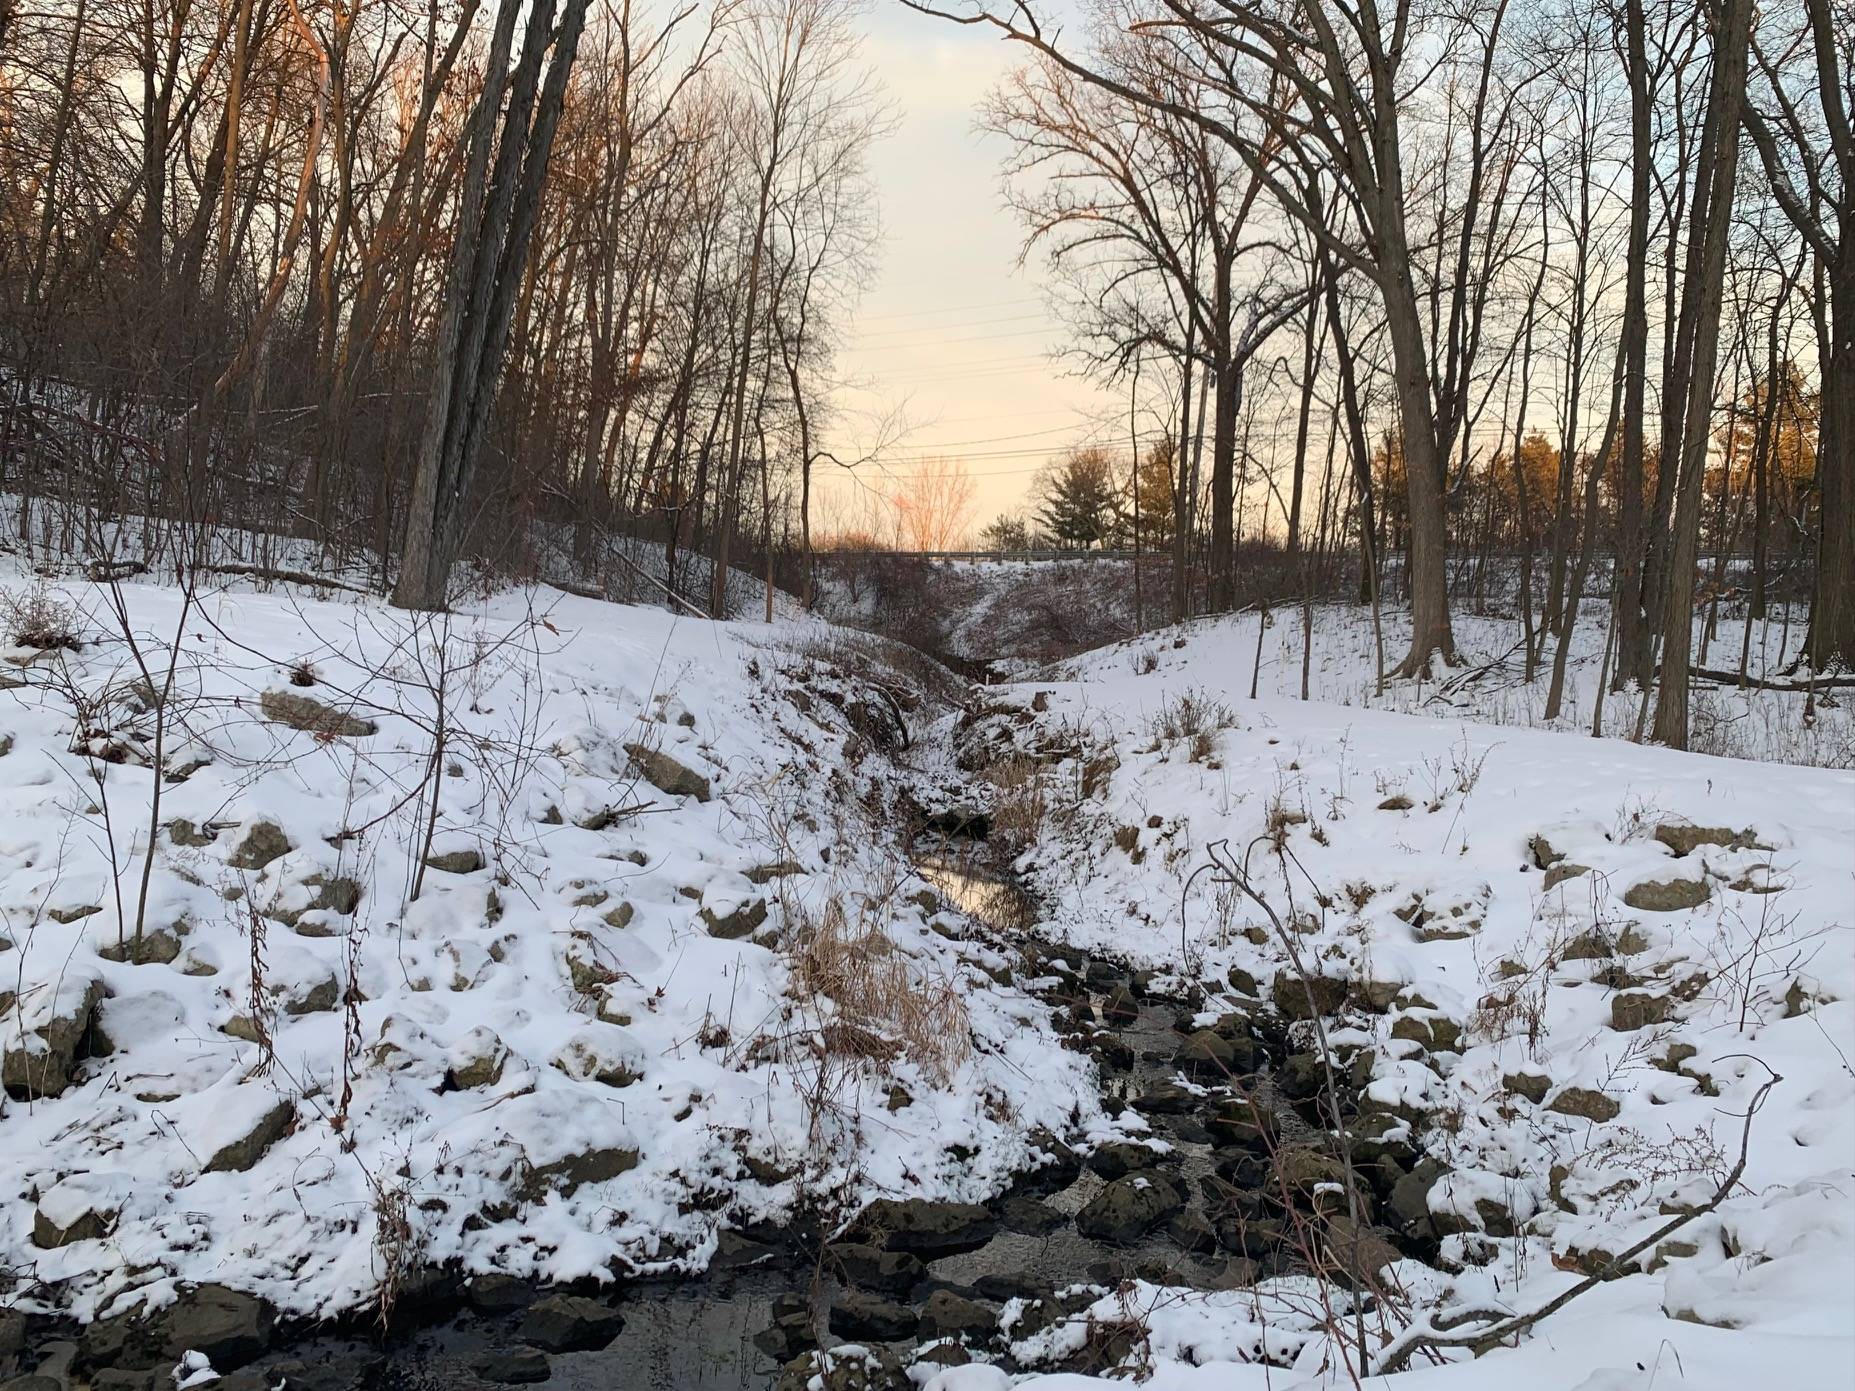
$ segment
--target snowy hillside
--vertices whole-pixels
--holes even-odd
[[[1016,1345],[1020,1360],[1065,1365],[1108,1325],[1125,1329],[1124,1360],[1166,1391],[1352,1384],[1338,1349],[1363,1331],[1372,1366],[1395,1369],[1426,1332],[1463,1347],[1418,1349],[1406,1374],[1371,1386],[1727,1390],[1775,1375],[1790,1385],[1844,1385],[1855,1366],[1855,1071],[1855,774],[1706,757],[1569,734],[1492,727],[1282,699],[1246,700],[1254,653],[1224,625],[1204,624],[1175,639],[1089,654],[1065,665],[1064,680],[1001,688],[961,723],[960,757],[1000,787],[995,822],[1026,826],[1019,866],[1049,907],[1044,933],[1160,973],[1153,988],[1209,988],[1202,1017],[1261,1008],[1291,1021],[1287,1078],[1318,1075],[1323,1025],[1355,1140],[1359,1202],[1377,1234],[1369,1316],[1357,1331],[1344,1297],[1282,1279],[1231,1292],[1195,1293],[1142,1282],[1110,1292],[1067,1324]],[[1593,1290],[1469,1365],[1432,1367],[1593,1276]],[[1339,1166],[1330,1164],[1307,1221],[1346,1221]],[[937,1391],[986,1391],[1009,1384],[992,1369],[964,1369],[929,1383]],[[1326,1271],[1345,1285],[1344,1245],[1328,1231]],[[1059,1374],[1022,1382],[1042,1391],[1096,1384]],[[1395,1257],[1432,1242],[1433,1261]],[[1702,1208],[1665,1239],[1637,1244]]]
[[[7,651],[0,697],[0,978],[6,1098],[0,1101],[0,1261],[15,1274],[13,1308],[69,1308],[84,1317],[169,1300],[183,1281],[213,1280],[300,1315],[385,1303],[430,1265],[557,1280],[706,1265],[719,1231],[888,1194],[977,1197],[1026,1161],[1028,1133],[1094,1103],[1083,1062],[1035,1026],[1045,1007],[994,981],[928,924],[933,907],[896,848],[905,785],[888,763],[895,707],[870,684],[880,646],[840,644],[820,627],[714,625],[547,592],[508,593],[448,619],[239,590],[67,584],[45,591],[14,587],[57,646]]]
[[[1362,1342],[1371,1385],[1729,1391],[1760,1369],[1827,1386],[1855,1366],[1855,772],[1683,754],[1614,740],[1247,693],[1255,651],[1212,622],[1073,658],[1052,680],[967,688],[911,651],[815,622],[720,625],[538,590],[504,592],[446,618],[278,592],[17,579],[2,617],[20,644],[1,652],[0,1257],[11,1272],[0,1330],[24,1330],[12,1366],[122,1373],[116,1391],[226,1374],[228,1389],[361,1385],[365,1340],[324,1342],[333,1317],[393,1318],[388,1360],[420,1384],[577,1383],[701,1347],[700,1387],[841,1391],[1065,1391],[1141,1375],[1161,1391],[1351,1385]]]

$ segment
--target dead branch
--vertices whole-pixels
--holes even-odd
[[[1375,1373],[1386,1376],[1404,1370],[1416,1351],[1466,1347],[1475,1349],[1478,1355],[1523,1333],[1596,1286],[1626,1274],[1635,1259],[1702,1215],[1716,1211],[1738,1184],[1747,1166],[1752,1122],[1771,1090],[1784,1078],[1756,1058],[1771,1076],[1759,1087],[1743,1117],[1741,1150],[1736,1163],[1708,1201],[1676,1216],[1610,1260],[1597,1271],[1532,1312],[1518,1315],[1506,1310],[1471,1307],[1447,1311],[1432,1318],[1423,1327],[1410,1327],[1381,1351]],[[1494,1320],[1494,1325],[1465,1333],[1450,1332],[1466,1323]]]

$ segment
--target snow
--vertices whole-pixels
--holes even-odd
[[[973,947],[934,931],[897,840],[899,771],[840,712],[865,691],[858,673],[818,653],[815,623],[717,625],[540,590],[500,593],[444,619],[403,614],[371,601],[214,586],[184,615],[176,587],[126,582],[120,592],[158,684],[175,631],[182,633],[163,762],[192,773],[163,783],[145,920],[150,947],[171,930],[172,961],[128,949],[149,850],[153,716],[104,589],[72,580],[55,590],[82,612],[83,648],[32,659],[0,699],[0,855],[0,1003],[14,995],[0,1047],[44,1052],[34,1028],[80,1011],[94,981],[105,997],[66,1091],[0,1099],[0,1262],[38,1282],[34,1302],[92,1317],[206,1278],[259,1294],[290,1314],[326,1315],[371,1301],[396,1264],[427,1260],[556,1280],[703,1267],[721,1225],[779,1219],[814,1185],[858,1202],[880,1195],[980,1198],[1026,1161],[1031,1131],[1097,1112],[1086,1060],[1055,1045],[1044,1005],[985,977]],[[817,1057],[810,1045],[841,1008],[798,970],[805,936],[834,903],[855,904],[851,923],[892,943],[898,978],[947,991],[972,1037],[957,1059],[895,1036],[894,1059]],[[121,1198],[110,1235],[43,1250],[32,1242],[35,1214],[65,1215],[83,1193]],[[266,720],[258,701],[267,690],[307,696],[378,726],[371,736],[323,735]],[[660,748],[712,782],[711,800],[665,794],[639,777],[625,743]],[[711,937],[705,919],[761,901],[767,918],[749,937]],[[72,753],[77,702],[91,727],[89,744],[121,762]],[[240,853],[260,822],[282,833],[274,855]],[[433,855],[468,854],[419,870],[428,828]],[[798,869],[755,884],[755,869],[784,862]],[[884,1110],[895,1083],[914,1104]]]
[[[1422,1120],[1425,1148],[1450,1166],[1428,1202],[1469,1230],[1444,1242],[1455,1266],[1405,1282],[1412,1314],[1492,1299],[1515,1312],[1534,1309],[1667,1221],[1666,1204],[1705,1202],[1738,1156],[1745,1112],[1774,1073],[1781,1075],[1752,1124],[1745,1175],[1721,1205],[1543,1323],[1515,1347],[1365,1381],[1407,1387],[1729,1388],[1775,1376],[1790,1385],[1850,1385],[1855,1370],[1855,938],[1855,773],[1678,752],[1567,731],[1498,727],[1487,708],[1448,720],[1283,695],[1288,654],[1298,690],[1299,626],[1277,640],[1251,701],[1255,618],[1203,623],[1073,659],[1037,678],[986,692],[997,714],[974,728],[1048,761],[1045,830],[1018,862],[1045,902],[1050,936],[1214,988],[1247,972],[1267,996],[1286,955],[1263,912],[1204,870],[1214,851],[1246,867],[1315,970],[1394,1003],[1390,1015],[1352,1006],[1331,1035],[1375,1048],[1368,1097],[1382,1110]],[[1246,1343],[1237,1304],[1279,1297],[1279,1281],[1239,1296],[1144,1287],[1111,1294],[1049,1338],[1076,1337],[1088,1316],[1133,1318],[1145,1331],[1136,1364],[1159,1391],[1354,1384],[1318,1318],[1298,1352]],[[1653,912],[1623,902],[1639,883],[1673,879],[1705,885],[1700,906]],[[1461,1043],[1429,1051],[1388,1033],[1407,1014],[1424,1029],[1441,1017],[1461,1026]],[[1613,1006],[1632,991],[1666,999],[1667,1019],[1620,1030]],[[1732,832],[1683,855],[1655,834],[1662,825]],[[1503,1079],[1524,1071],[1549,1080],[1540,1106],[1514,1095]],[[1577,872],[1546,890],[1535,837]],[[950,1371],[929,1385],[948,1391],[990,1387],[986,1374]],[[1039,1391],[1107,1384],[1069,1373],[1022,1380]],[[1330,696],[1359,666],[1316,658]],[[1586,1118],[1580,1088],[1615,1102],[1615,1119]],[[1350,639],[1317,629],[1316,654],[1341,650]],[[1384,703],[1436,710],[1402,686]],[[1274,1334],[1295,1334],[1294,1317],[1261,1320]]]
[[[405,1259],[556,1280],[701,1268],[723,1225],[780,1219],[810,1194],[986,1198],[1032,1157],[1039,1127],[1086,1140],[1139,1134],[1138,1116],[1106,1117],[1086,1056],[1057,1046],[1045,1004],[986,975],[1002,962],[932,901],[897,843],[908,796],[953,779],[921,729],[914,769],[884,755],[860,711],[880,648],[810,621],[717,625],[535,589],[482,597],[446,620],[226,584],[187,611],[173,586],[124,584],[135,637],[157,674],[180,632],[161,806],[151,837],[153,714],[103,588],[66,582],[88,640],[75,653],[2,653],[0,789],[0,1047],[41,1076],[64,1023],[97,1009],[62,1092],[0,1101],[0,1261],[35,1280],[33,1302],[91,1317],[210,1278],[311,1316],[364,1306]],[[1846,706],[1724,691],[1705,728],[1720,757],[1588,737],[1596,653],[1575,657],[1572,713],[1544,729],[1533,689],[1487,682],[1373,692],[1358,611],[1321,610],[1306,703],[1294,615],[1277,614],[1255,671],[1256,615],[1204,622],[1075,658],[1040,678],[986,691],[964,739],[1033,756],[1042,808],[1018,865],[1045,905],[1044,934],[1212,992],[1208,1017],[1249,977],[1269,996],[1287,956],[1265,913],[1205,867],[1242,863],[1306,960],[1354,995],[1329,1037],[1370,1051],[1369,1102],[1410,1124],[1449,1172],[1427,1201],[1453,1228],[1438,1269],[1394,1263],[1403,1299],[1370,1310],[1380,1336],[1464,1304],[1534,1310],[1717,1189],[1757,1099],[1742,1179],[1721,1202],[1508,1346],[1475,1361],[1460,1351],[1363,1384],[1526,1391],[1727,1391],[1753,1381],[1848,1386],[1855,1368],[1855,796]],[[1213,1293],[1131,1283],[1018,1345],[1044,1366],[1112,1326],[1155,1391],[1353,1385],[1334,1337],[1347,1296],[1301,1275]],[[366,736],[299,730],[264,717],[265,692],[306,695],[378,727]],[[664,753],[710,784],[707,801],[644,781],[628,744]],[[997,1391],[1012,1379],[982,1366],[916,1376],[936,1391]],[[104,1236],[41,1249],[35,1221],[61,1226],[111,1209]],[[1697,907],[1631,907],[1644,883],[1701,885]],[[885,1046],[848,1057],[818,1046],[840,1022],[871,1030]],[[1078,1391],[1104,1379],[1035,1371],[1016,1385]],[[149,861],[144,956],[128,947]],[[1492,654],[1506,645],[1468,618],[1458,638]],[[1627,729],[1629,697],[1605,702],[1607,728]],[[1722,833],[1678,854],[1683,828]]]

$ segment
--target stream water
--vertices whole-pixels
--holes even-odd
[[[1036,900],[990,863],[982,843],[957,841],[921,851],[917,865],[924,878],[993,937],[1054,969],[1054,975],[1027,984],[1050,999],[1070,1045],[1093,1052],[1101,1062],[1105,1110],[1140,1112],[1168,1151],[1155,1159],[1202,1225],[1203,1189],[1218,1156],[1197,1117],[1219,1093],[1181,1098],[1174,1058],[1181,1040],[1179,1003],[1117,996],[1112,1018],[1104,1004],[1128,979],[1109,963],[1092,963],[1037,942],[1032,932],[1039,915]],[[557,1388],[612,1391],[770,1391],[794,1348],[767,1333],[809,1285],[810,1266],[796,1249],[777,1249],[770,1261],[675,1281],[633,1284],[595,1296],[624,1317],[623,1331],[599,1350],[551,1354],[543,1367],[531,1355],[520,1381]],[[1206,1288],[1248,1278],[1225,1255],[1192,1255],[1162,1224],[1130,1245],[1110,1245],[1079,1232],[1074,1218],[1109,1181],[1086,1166],[1040,1183],[1030,1179],[1018,1195],[1039,1221],[1015,1221],[1004,1204],[1002,1229],[979,1249],[930,1261],[926,1278],[905,1294],[887,1296],[909,1306],[940,1287],[991,1303],[1084,1282],[1107,1286],[1132,1276]],[[466,1391],[516,1380],[484,1360],[522,1350],[520,1307],[490,1314],[456,1299],[438,1320],[400,1331],[384,1346],[363,1336],[316,1336],[277,1349],[266,1362],[293,1360],[306,1365],[290,1380],[291,1391]],[[274,1391],[276,1378],[263,1372],[250,1391]],[[549,1293],[536,1288],[522,1293],[533,1300]]]

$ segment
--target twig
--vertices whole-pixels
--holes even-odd
[[[1425,1327],[1411,1327],[1381,1351],[1376,1373],[1389,1376],[1405,1369],[1411,1356],[1419,1350],[1464,1347],[1485,1350],[1514,1338],[1598,1285],[1624,1275],[1632,1261],[1698,1217],[1715,1211],[1735,1189],[1747,1166],[1752,1122],[1769,1093],[1783,1078],[1760,1059],[1752,1058],[1770,1074],[1755,1094],[1745,1114],[1739,1160],[1706,1203],[1678,1215],[1603,1265],[1600,1269],[1534,1311],[1521,1315],[1505,1310],[1472,1307],[1448,1311],[1431,1319]],[[1450,1329],[1481,1320],[1500,1320],[1492,1326],[1465,1333],[1450,1333]]]

